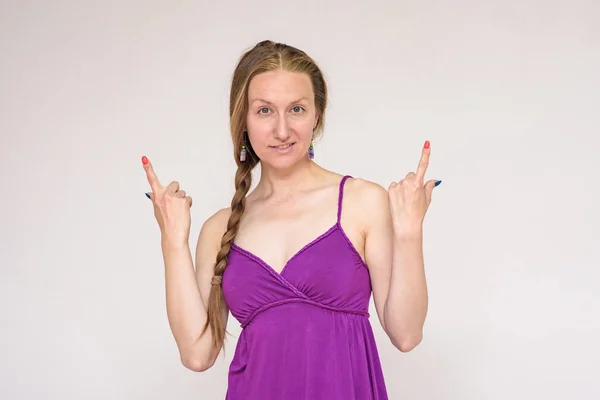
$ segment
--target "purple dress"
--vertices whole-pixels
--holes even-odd
[[[233,316],[241,323],[242,329],[229,371],[226,400],[382,400],[388,398],[368,311],[371,289],[369,273],[367,267],[345,233],[340,223],[344,184],[349,175],[340,181],[337,217],[337,221],[331,228],[298,251],[286,264],[280,274],[260,258],[235,244],[232,245],[222,283],[225,300]]]

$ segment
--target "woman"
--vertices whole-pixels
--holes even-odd
[[[230,96],[230,125],[236,162],[235,193],[230,206],[217,212],[204,222],[197,243],[195,272],[188,241],[192,200],[176,181],[163,188],[146,156],[142,160],[153,193],[149,193],[162,234],[162,247],[166,271],[167,314],[184,365],[195,372],[210,369],[223,347],[229,311],[243,326],[229,371],[227,399],[289,399],[387,399],[387,393],[367,309],[372,291],[379,322],[397,349],[407,352],[420,343],[427,310],[427,293],[422,250],[422,225],[433,189],[440,181],[423,182],[431,148],[426,141],[417,171],[386,190],[377,184],[328,171],[314,163],[313,140],[323,131],[328,88],[316,63],[302,51],[287,45],[264,40],[242,56],[234,72]],[[251,194],[251,171],[260,162],[261,178]]]

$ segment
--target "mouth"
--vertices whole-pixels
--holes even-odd
[[[289,143],[283,144],[276,146],[268,146],[271,148],[278,150],[283,150],[291,148],[295,143],[296,142],[293,142]]]

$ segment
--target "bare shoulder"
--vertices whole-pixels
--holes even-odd
[[[363,259],[366,264],[369,265],[368,249],[367,244],[370,238],[377,238],[377,232],[386,232],[389,222],[390,215],[389,210],[388,192],[381,185],[365,179],[359,178],[351,178],[346,181],[344,188],[344,194],[342,208],[341,222],[348,237]]]
[[[348,198],[348,202],[360,208],[362,212],[366,213],[371,209],[388,206],[388,191],[381,185],[371,181],[361,178],[353,178],[346,181],[344,192],[344,199]]]
[[[353,178],[347,180],[344,190],[344,202],[343,209],[345,214],[358,225],[363,233],[370,230],[371,226],[383,224],[389,216],[389,202],[388,191],[379,184],[362,178]]]
[[[231,214],[231,208],[227,207],[217,211],[207,219],[202,226],[198,238],[197,250],[198,256],[206,255],[208,258],[213,259],[217,252],[219,251],[222,237],[226,231],[229,218]]]
[[[227,223],[231,214],[231,207],[227,207],[221,209],[217,211],[206,220],[203,225],[203,230],[220,233],[221,235],[224,234],[227,227]]]

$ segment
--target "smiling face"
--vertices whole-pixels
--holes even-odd
[[[307,74],[277,70],[259,74],[254,77],[250,83],[248,90],[248,112],[246,121],[249,139],[253,149],[263,164],[277,168],[287,168],[299,162],[307,160],[307,152],[313,136],[313,132],[318,120],[314,99],[314,94],[310,78]]]

